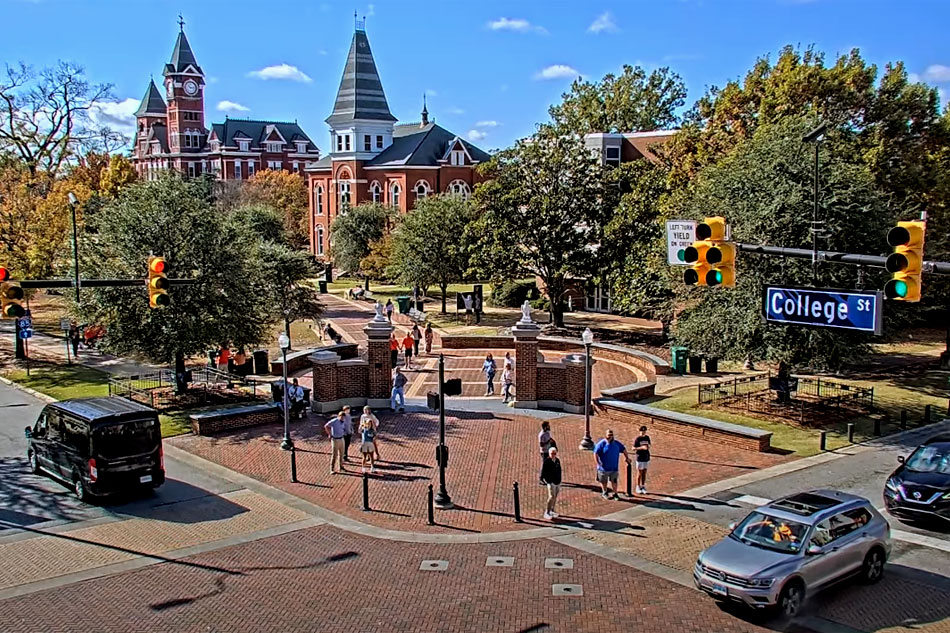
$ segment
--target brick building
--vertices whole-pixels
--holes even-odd
[[[478,179],[474,167],[490,158],[487,153],[430,120],[425,102],[421,114],[421,122],[399,125],[390,111],[363,24],[357,22],[332,113],[326,120],[330,130],[330,150],[327,156],[306,168],[310,203],[311,251],[317,257],[329,259],[330,227],[334,219],[352,205],[373,201],[391,206],[402,212],[411,210],[417,200],[431,194],[448,193],[469,197]]]
[[[224,123],[214,123],[207,129],[204,110],[205,74],[198,64],[182,28],[175,44],[170,61],[164,66],[163,75],[167,105],[154,80],[150,81],[136,115],[136,129],[131,159],[140,176],[147,179],[157,177],[161,170],[174,169],[193,176],[211,172],[220,180],[246,180],[257,171],[268,169],[282,169],[302,175],[308,163],[317,161],[320,157],[319,150],[297,123],[225,118]]]

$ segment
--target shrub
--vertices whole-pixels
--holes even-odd
[[[535,283],[533,281],[529,282],[510,280],[493,286],[490,302],[494,307],[520,307],[526,299],[532,299],[536,297],[538,293]]]

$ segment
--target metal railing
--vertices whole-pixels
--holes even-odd
[[[228,373],[206,366],[188,367],[190,373],[189,388],[185,393],[180,394],[176,392],[176,375],[171,369],[161,369],[153,372],[124,376],[111,376],[108,380],[108,392],[110,396],[118,396],[146,404],[158,410],[165,410],[208,403],[213,400],[251,399],[270,396],[269,383]]]

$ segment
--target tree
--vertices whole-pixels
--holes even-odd
[[[282,170],[264,170],[255,173],[244,185],[242,196],[244,202],[267,204],[282,215],[289,242],[293,247],[302,249],[309,246],[308,196],[306,184],[301,176]]]
[[[102,324],[108,333],[105,345],[118,355],[141,356],[156,362],[175,362],[176,373],[182,373],[186,358],[227,343],[245,348],[264,340],[278,315],[267,312],[271,294],[262,280],[259,241],[244,228],[213,209],[211,202],[211,183],[203,179],[185,179],[172,171],[157,181],[138,182],[122,189],[118,199],[105,205],[95,220],[96,235],[87,237],[82,247],[85,263],[106,278],[145,278],[148,254],[160,254],[167,258],[171,277],[195,280],[193,285],[172,286],[170,307],[151,310],[143,288],[92,288],[87,290],[79,311],[87,322]]]
[[[499,152],[482,168],[488,180],[476,187],[475,200],[481,215],[468,231],[477,247],[475,251],[477,269],[497,280],[526,275],[538,276],[543,282],[550,304],[551,319],[555,326],[563,328],[563,300],[570,277],[583,277],[596,273],[601,263],[595,255],[596,245],[600,243],[605,210],[602,167],[577,135],[564,135],[552,126],[542,125],[533,137],[518,141],[514,148]]]
[[[114,199],[118,197],[121,189],[137,180],[137,174],[131,162],[125,156],[118,154],[113,154],[109,159],[108,166],[101,171],[100,185],[99,189],[103,195]]]
[[[277,242],[266,242],[261,245],[261,252],[263,280],[280,312],[286,336],[291,339],[290,326],[292,322],[302,319],[318,319],[324,310],[317,291],[313,286],[302,282],[314,276],[316,272],[308,254]]]
[[[237,223],[246,227],[251,233],[256,235],[264,242],[273,242],[289,246],[283,219],[279,213],[270,206],[259,203],[250,203],[237,207],[232,213],[232,220]]]
[[[82,67],[61,60],[56,66],[37,71],[21,62],[18,66],[7,66],[5,76],[0,79],[0,153],[8,152],[20,159],[34,179],[43,171],[55,175],[72,159],[87,151],[103,151],[107,153],[121,146],[126,140],[107,127],[96,122],[93,115],[100,103],[111,98],[111,85],[91,84],[86,80]]]
[[[549,113],[553,121],[564,130],[581,135],[594,132],[627,132],[666,129],[675,126],[678,120],[676,110],[685,103],[686,89],[682,79],[668,68],[659,68],[648,75],[643,68],[624,65],[622,75],[606,74],[600,82],[593,83],[579,79],[574,81],[569,92],[562,95],[562,103],[550,107]]]
[[[346,214],[337,216],[331,226],[332,249],[335,262],[340,269],[364,277],[365,287],[369,289],[369,274],[361,268],[363,260],[369,255],[372,244],[382,238],[387,231],[392,217],[392,210],[378,203],[363,203],[348,210]]]
[[[434,284],[439,286],[441,294],[441,313],[446,313],[447,285],[463,280],[470,265],[470,250],[467,238],[469,225],[476,219],[476,211],[473,202],[456,195],[432,195],[417,201],[414,208],[402,221],[393,234],[392,263],[389,270],[402,282],[423,287]]]
[[[387,231],[381,238],[372,242],[369,246],[369,251],[365,257],[360,261],[360,269],[369,277],[377,279],[386,278],[392,259],[393,243],[392,232]]]

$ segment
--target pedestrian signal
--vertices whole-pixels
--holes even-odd
[[[166,274],[167,268],[166,260],[162,257],[154,256],[150,256],[148,260],[148,265],[149,273],[148,282],[149,304],[151,308],[162,308],[170,305],[170,298],[168,294],[168,289],[170,284]]]
[[[887,298],[901,301],[916,302],[921,298],[921,278],[923,259],[925,222],[921,221],[898,222],[897,226],[888,231],[887,240],[889,246],[895,247],[895,251],[886,258],[885,269],[894,276],[885,285],[884,293]]]

